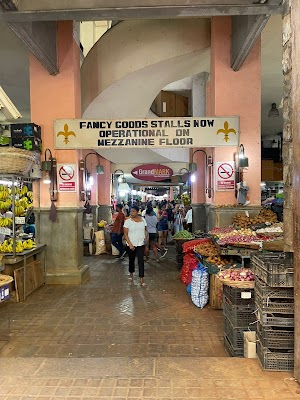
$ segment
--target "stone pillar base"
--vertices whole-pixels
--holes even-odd
[[[207,228],[207,205],[203,203],[200,203],[196,204],[192,204],[193,216],[193,231],[195,231],[200,230],[205,232]]]
[[[46,255],[46,283],[51,284],[80,284],[84,281],[89,278],[89,270],[88,266],[83,264],[83,208],[57,208],[57,219],[54,223],[49,220],[49,209],[35,210],[36,219],[37,241],[42,244],[47,244]]]
[[[75,285],[79,285],[81,284],[90,278],[89,266],[88,265],[84,265],[79,268],[79,269],[73,271],[61,272],[61,273],[58,271],[54,273],[48,272],[47,271],[46,280],[46,284],[60,284],[69,285],[67,284]]]

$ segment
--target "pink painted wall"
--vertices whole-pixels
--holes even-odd
[[[30,91],[31,113],[31,120],[41,126],[42,130],[43,150],[49,148],[57,159],[57,163],[72,163],[77,164],[78,171],[78,161],[81,152],[73,150],[54,150],[53,123],[55,119],[64,118],[81,118],[80,71],[80,50],[73,38],[73,28],[72,21],[66,21],[57,23],[58,43],[58,55],[59,73],[55,76],[51,76],[48,72],[32,54],[29,55],[30,75]],[[79,205],[79,187],[76,193],[59,193],[59,199],[56,205],[62,207],[75,207]],[[40,186],[41,190],[41,207],[50,207],[49,185],[46,185],[41,182]]]
[[[260,205],[261,157],[261,132],[260,128],[261,118],[261,43],[259,38],[239,72],[234,72],[230,67],[230,49],[231,27],[231,17],[214,17],[212,20],[211,33],[212,37],[211,44],[211,111],[212,115],[219,116],[225,115],[229,116],[234,115],[240,116],[240,142],[244,145],[246,154],[249,158],[249,169],[245,171],[244,178],[250,188],[249,194],[251,205]],[[214,152],[214,162],[233,160],[234,153],[238,149],[234,148],[217,148]],[[236,203],[234,192],[215,192],[214,203],[217,204]]]

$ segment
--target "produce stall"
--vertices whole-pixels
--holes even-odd
[[[180,275],[180,280],[187,286],[187,291],[191,296],[192,303],[202,309],[208,302],[213,309],[223,309],[224,319],[224,345],[229,355],[237,357],[256,357],[256,350],[262,368],[268,370],[292,370],[294,357],[293,348],[294,323],[293,294],[293,271],[292,256],[281,252],[278,243],[282,240],[283,232],[283,223],[278,221],[277,214],[269,209],[263,209],[257,216],[251,217],[245,213],[237,213],[234,217],[230,226],[222,228],[216,228],[196,239],[192,234],[183,233],[181,239],[177,236],[177,248],[181,247],[182,259],[183,264]],[[277,252],[269,252],[266,248]]]

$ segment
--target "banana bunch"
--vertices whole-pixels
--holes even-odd
[[[0,218],[0,227],[7,227],[12,225],[13,221],[11,218]]]
[[[36,247],[36,243],[31,239],[29,239],[25,241],[17,241],[16,244],[16,253],[21,253],[25,250],[29,250]],[[9,240],[5,240],[1,245],[0,243],[0,253],[12,253],[13,251],[13,240],[11,239],[7,239]]]
[[[16,202],[17,205],[24,208],[24,210],[28,209],[31,205],[28,200],[27,197],[23,197],[17,201]]]
[[[10,194],[6,191],[0,191],[0,200],[4,200],[4,201],[8,199],[9,195]]]
[[[31,204],[33,201],[33,192],[32,191],[28,191],[27,193],[27,197],[29,200]]]
[[[8,193],[9,191],[8,187],[3,185],[0,185],[0,192],[4,192]]]
[[[23,249],[26,250],[31,249],[36,247],[36,243],[31,239],[29,239],[27,240],[22,242]]]
[[[19,194],[21,197],[26,196],[26,194],[27,194],[29,190],[27,186],[25,185],[20,189]]]
[[[11,199],[8,199],[4,201],[0,200],[0,210],[7,211],[10,207],[12,204],[12,203]]]
[[[15,203],[15,216],[21,216],[23,215],[25,211],[24,203],[21,198],[20,200],[16,200]]]

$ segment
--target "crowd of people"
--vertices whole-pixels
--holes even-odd
[[[158,203],[154,201],[146,203],[136,202],[121,203],[114,206],[113,220],[114,220],[111,236],[112,245],[114,245],[120,254],[116,257],[123,260],[127,252],[129,257],[129,280],[132,281],[135,270],[135,259],[137,258],[138,262],[140,283],[142,287],[146,286],[144,279],[144,263],[149,261],[150,251],[152,249],[156,262],[165,257],[168,251],[167,245],[172,239],[172,235],[186,228],[192,232],[192,208],[178,203],[165,201]]]

